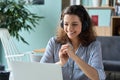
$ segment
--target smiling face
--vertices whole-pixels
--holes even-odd
[[[73,40],[74,39],[78,39],[78,36],[81,32],[82,28],[82,24],[78,16],[74,15],[66,14],[63,19],[64,19],[64,30],[69,38],[69,39]]]

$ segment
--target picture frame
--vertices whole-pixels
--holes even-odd
[[[37,5],[35,4],[40,5],[44,5],[45,1],[43,0],[24,0],[26,4],[32,4],[35,5],[33,4]]]
[[[35,4],[43,5],[44,4],[44,0],[33,0],[32,3]]]
[[[93,26],[98,26],[98,20],[99,16],[97,15],[91,15],[91,19],[92,19]]]

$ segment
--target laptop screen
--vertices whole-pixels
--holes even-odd
[[[49,63],[45,63],[33,62],[10,62],[11,68],[12,76],[14,80],[63,80],[62,75],[62,71],[60,66],[56,64]]]

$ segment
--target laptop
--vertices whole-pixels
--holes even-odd
[[[12,76],[13,78],[13,80],[63,80],[61,67],[59,65],[50,63],[46,63],[32,62],[10,62]]]

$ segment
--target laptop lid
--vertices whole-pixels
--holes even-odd
[[[45,63],[33,62],[10,62],[12,74],[14,80],[63,80],[62,75],[62,71],[60,66],[56,64],[49,63]]]

